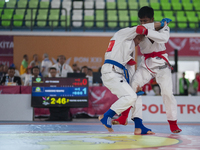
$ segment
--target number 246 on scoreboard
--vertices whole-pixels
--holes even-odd
[[[69,102],[69,99],[64,98],[60,98],[56,99],[57,98],[50,98],[51,102],[50,102],[52,105],[57,104],[63,104],[63,105]]]

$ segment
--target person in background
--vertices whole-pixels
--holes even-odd
[[[3,70],[4,66],[5,65],[0,64],[0,82],[2,78],[3,78],[4,74]]]
[[[80,73],[80,69],[77,64],[73,64],[72,67],[72,68],[75,74],[76,73]]]
[[[15,68],[15,72],[14,76],[19,76],[20,78],[20,73],[19,72],[16,68],[14,64],[12,64],[9,66]]]
[[[188,96],[188,91],[190,83],[188,79],[185,78],[185,72],[182,73],[182,78],[179,79],[179,94],[182,95]]]
[[[31,70],[32,72],[33,73],[26,76],[24,86],[32,86],[32,78],[35,77],[35,78],[40,77],[39,75],[39,71],[40,71],[38,66],[34,66],[34,68],[33,66]]]
[[[7,73],[8,75],[8,66],[6,65],[4,65],[3,70],[3,75],[4,77]]]
[[[93,84],[93,70],[90,68],[88,68],[88,72],[87,73],[86,78],[88,78],[89,87],[90,86],[94,85]]]
[[[55,67],[57,71],[57,76],[60,77],[67,77],[67,73],[73,73],[73,71],[71,67],[67,64],[65,63],[66,59],[64,55],[60,55],[59,58],[59,62],[58,63],[53,65],[52,67]]]
[[[51,67],[50,66],[49,71],[50,76],[48,76],[53,78],[57,77],[56,74],[57,76],[57,71],[55,67]]]
[[[33,55],[33,59],[30,63],[29,66],[38,66],[40,70],[41,66],[41,63],[38,59],[38,55],[36,54]]]
[[[198,87],[198,83],[197,79],[198,77],[198,73],[196,73],[195,79],[191,81],[193,82],[190,83],[189,90],[189,94],[193,95],[191,96],[196,96],[197,94]]]
[[[8,75],[5,75],[2,79],[0,83],[2,85],[21,85],[21,78],[17,76],[14,76],[15,72],[15,68],[11,67],[9,67],[8,70]]]
[[[81,66],[81,73],[85,73],[86,76],[88,73],[88,67],[87,66],[83,66],[82,68]]]
[[[23,60],[20,67],[20,75],[21,75],[27,72],[28,62],[28,56],[26,53],[23,57]]]
[[[22,80],[22,85],[24,85],[26,79],[30,79],[31,76],[32,78],[32,66],[28,66],[27,70],[28,71],[20,76]]]
[[[198,86],[197,95],[200,96],[200,73],[198,73],[196,78],[198,83]]]
[[[52,63],[49,59],[48,54],[44,53],[46,54],[43,54],[43,57],[44,59],[41,64],[41,72],[43,77],[47,77],[49,72],[49,69],[52,65]]]
[[[157,83],[155,78],[152,78],[150,81],[151,86],[155,94],[155,96],[157,96],[161,95],[161,90],[158,84],[159,83]]]

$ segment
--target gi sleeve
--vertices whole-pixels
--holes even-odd
[[[162,29],[158,31],[153,31],[155,30],[148,29],[148,34],[149,35],[145,36],[156,42],[157,43],[167,43],[169,39],[170,35],[170,33],[169,35],[170,29],[169,28],[166,24],[163,29],[162,27]]]

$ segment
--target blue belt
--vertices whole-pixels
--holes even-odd
[[[125,78],[128,83],[129,83],[129,75],[128,70],[125,68],[126,67],[121,64],[113,60],[108,59],[106,60],[105,60],[104,64],[107,63],[114,65],[122,69],[123,69]]]

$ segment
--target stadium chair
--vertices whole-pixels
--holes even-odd
[[[144,1],[139,1],[139,6],[140,8],[144,6],[149,6],[149,3]]]
[[[18,1],[17,6],[17,8],[26,8],[27,7],[27,3],[29,2],[25,1]]]
[[[135,2],[137,2],[137,0],[128,0],[128,4],[130,1],[130,3]]]
[[[94,16],[84,16],[84,26],[88,28],[90,28],[94,26]]]
[[[136,16],[131,16],[130,18],[131,22],[131,26],[137,26],[139,24],[138,19],[138,17]]]
[[[17,27],[21,27],[23,25],[23,21],[24,15],[13,15],[13,21],[13,25]],[[16,19],[20,21],[15,21],[14,19]]]
[[[172,19],[172,23],[171,21],[168,26],[171,28],[175,28],[176,24],[175,23],[176,20],[174,16],[174,12],[172,11],[163,11],[164,17],[164,18],[168,18]]]
[[[45,27],[46,25],[47,19],[47,15],[45,14],[38,14],[36,21],[37,19],[37,26],[41,27]]]
[[[126,2],[126,0],[117,0],[117,2]]]
[[[198,3],[193,3],[193,5],[196,11],[200,11],[200,2]]]
[[[25,25],[29,27],[31,27],[31,22],[33,27],[35,25],[35,21],[33,20],[35,20],[36,16],[34,13],[32,16],[29,14],[28,13],[25,17]],[[31,21],[31,17],[32,19],[33,21]]]
[[[127,9],[127,3],[125,2],[117,2],[117,5],[118,9]]]
[[[150,3],[158,3],[158,0],[149,0]]]
[[[171,3],[167,3],[169,2],[165,3],[164,2],[160,4],[162,5],[161,6],[162,10],[171,10]]]
[[[199,27],[198,26],[198,17],[196,17],[196,13],[193,11],[186,11],[186,15],[189,22],[189,27],[194,29],[195,28]]]
[[[0,7],[3,8],[5,4],[5,2],[4,1],[0,1]]]
[[[176,3],[180,3],[180,1],[178,0],[171,0],[172,5],[173,4]]]
[[[51,8],[60,8],[61,4],[60,1],[51,1]]]
[[[122,28],[130,26],[129,25],[129,16],[127,15],[119,15],[119,26]]]
[[[48,13],[48,9],[38,9],[38,14],[41,15],[47,15]]]
[[[150,7],[151,7],[155,10],[160,10],[160,3],[156,2],[158,3],[152,2],[150,3]]]
[[[154,11],[154,17],[155,15],[158,16],[162,16],[162,11]]]
[[[198,12],[196,12],[198,16],[199,21],[200,19],[200,11]]]
[[[50,9],[50,14],[53,15],[59,15],[60,11],[60,9]]]
[[[160,22],[163,18],[162,14],[161,16],[157,15],[154,15],[154,21]]]
[[[128,16],[128,10],[120,10],[118,11],[119,17],[120,15],[127,16]]]
[[[187,28],[187,18],[184,16],[177,16],[178,28],[182,29]]]
[[[128,4],[129,9],[138,9],[138,3],[133,1],[129,1]]]
[[[176,23],[176,20],[174,16],[171,16],[170,18],[172,21],[167,25],[171,28],[175,28],[176,26],[175,21]]]
[[[105,7],[105,2],[103,1],[96,1],[95,4],[95,8],[98,9],[104,9]]]
[[[73,1],[73,8],[77,9],[81,9],[83,6],[83,1]]]
[[[6,8],[11,8],[15,7],[16,3],[16,0],[14,0],[6,2]]]
[[[182,0],[182,4],[186,3],[190,3],[190,0]]]
[[[1,17],[1,16],[3,9],[0,9],[0,19]]]
[[[27,14],[29,15],[33,14],[31,15],[36,15],[37,9],[27,9]]]
[[[107,18],[108,23],[108,27],[113,28],[117,27],[117,23],[118,17],[114,15],[108,15]]]
[[[70,24],[70,16],[68,16],[61,15],[61,26],[63,27],[67,26],[67,28]],[[66,18],[67,17],[67,20]],[[66,21],[65,22],[65,20],[66,20]]]
[[[193,5],[190,3],[183,3],[183,6],[184,10],[193,10]]]
[[[117,15],[117,11],[115,10],[107,10],[107,15]]]
[[[134,17],[138,17],[138,12],[136,11],[131,11],[133,10],[129,11],[130,17],[130,18],[134,16]]]
[[[24,15],[25,13],[25,9],[16,9],[15,12],[15,14],[20,15]]]
[[[14,9],[4,9],[4,14],[9,15],[13,15]]]
[[[59,15],[49,15],[49,26],[53,27],[51,26],[56,27],[58,26]],[[51,22],[51,20],[52,20],[52,21]]]
[[[106,2],[106,8],[109,9],[116,9],[116,3],[114,2]]]
[[[173,10],[182,10],[182,4],[180,3],[172,3],[172,6]]]
[[[96,15],[103,15],[104,17],[104,10],[97,10],[95,11]]]
[[[84,8],[87,9],[93,9],[94,7],[94,1],[85,1],[84,4]]]
[[[72,18],[72,25],[75,27],[81,27],[82,25],[82,18],[83,20],[82,15],[73,15]]]
[[[31,8],[37,8],[38,6],[38,1],[37,0],[33,1],[34,0],[30,1],[29,0],[28,7]]]
[[[1,23],[2,26],[6,27],[10,26],[12,17],[12,14],[3,14],[1,17],[2,20]],[[3,20],[3,19],[9,19],[4,21]]]
[[[105,25],[105,21],[104,23],[105,17],[104,15],[96,15],[96,27],[103,28]]]
[[[49,8],[49,3],[50,5],[49,1],[41,1],[40,4],[40,8]]]

